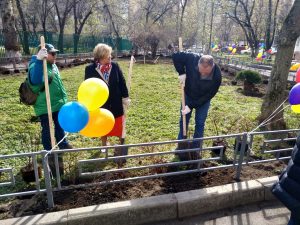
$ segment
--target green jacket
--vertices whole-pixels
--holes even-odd
[[[55,64],[50,65],[52,64],[47,63],[48,78],[49,80],[51,76],[53,77],[52,81],[49,86],[50,97],[51,103],[51,108],[52,112],[55,112],[59,111],[62,106],[67,102],[67,95],[60,76],[58,68]],[[34,109],[36,116],[41,116],[39,115],[47,114],[47,109],[46,96],[45,91],[41,91],[42,88],[43,89],[44,83],[43,81],[41,84],[34,85],[30,81],[31,90],[32,88],[33,92],[38,93],[37,101],[36,102],[34,106]],[[37,60],[36,61],[32,63],[29,67],[29,74],[34,72],[35,76],[43,76],[43,71],[41,65],[41,61]],[[30,75],[30,79],[28,80],[31,80],[32,76]]]

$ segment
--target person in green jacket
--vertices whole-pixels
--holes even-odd
[[[55,63],[58,50],[54,48],[54,46],[50,44],[45,44],[45,48],[40,48],[36,56],[32,56],[29,66],[29,81],[31,88],[33,92],[38,93],[37,99],[34,105],[34,109],[35,113],[40,119],[42,130],[41,129],[42,143],[45,150],[52,150],[50,135],[47,107],[45,89],[44,85],[43,66],[43,59],[46,58],[47,62],[47,67],[49,88],[51,104],[52,114],[55,130],[55,138],[57,143],[60,142],[58,145],[60,149],[71,149],[72,147],[65,138],[65,134],[58,121],[58,113],[60,109],[67,101],[67,94],[62,82],[58,68]],[[62,169],[61,173],[63,173],[63,168],[62,157],[59,157],[59,162],[60,169]],[[55,173],[55,169],[50,166],[52,172]]]

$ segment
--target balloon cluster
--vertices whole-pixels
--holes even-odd
[[[100,108],[107,100],[109,95],[109,91],[107,86],[103,80],[96,78],[91,78],[84,81],[80,86],[78,90],[78,102],[70,102],[63,105],[59,112],[58,118],[60,126],[67,132],[79,132],[83,135],[89,137],[100,137],[105,135],[109,133],[113,128],[115,121],[113,114],[107,109]]]
[[[236,53],[237,49],[235,44],[233,44],[233,45],[228,47],[228,49],[229,53],[234,54]]]
[[[261,61],[266,58],[266,55],[263,54],[263,51],[260,51],[257,56],[256,59],[256,61]]]
[[[213,52],[218,52],[220,49],[218,45],[214,44],[211,45],[212,49]]]
[[[256,61],[261,61],[266,58],[266,54],[265,56],[264,51],[265,46],[264,43],[259,43],[259,52],[256,58]]]
[[[289,94],[289,102],[291,106],[292,111],[294,111],[296,113],[300,113],[300,69],[299,67],[296,73],[296,85],[294,85]]]
[[[272,49],[268,49],[270,50],[267,50],[268,55],[269,54],[273,54],[274,53]]]

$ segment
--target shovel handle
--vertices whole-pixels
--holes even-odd
[[[43,66],[44,84],[45,88],[46,100],[48,116],[49,125],[50,133],[50,137],[52,149],[55,145],[54,133],[53,124],[53,120],[52,116],[51,103],[49,89],[48,77],[47,68],[47,60],[45,57],[43,60]],[[44,36],[41,36],[40,38],[40,42],[41,48],[45,48],[45,41]]]
[[[182,111],[185,107],[185,96],[184,87],[181,83],[181,97]],[[186,115],[182,115],[183,125],[183,136],[185,137],[187,136],[186,125]],[[181,52],[183,50],[183,46],[182,37],[179,37],[178,40],[179,51]]]

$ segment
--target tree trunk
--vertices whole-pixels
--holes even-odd
[[[12,1],[10,0],[1,0],[0,3],[2,19],[3,26],[4,44],[6,51],[12,51],[16,52],[20,50],[19,45],[17,38],[17,33],[15,25],[15,18],[13,14]]]
[[[73,38],[74,36],[74,52],[72,53],[77,54],[78,53],[78,49],[79,37],[81,37],[77,34],[74,34]]]
[[[272,13],[272,0],[269,0],[268,6],[268,10],[267,14],[268,12],[266,27],[266,41],[265,39],[266,48],[267,50],[271,48],[272,45],[271,40],[271,29]]]
[[[64,29],[62,29],[64,28],[60,29],[58,41],[58,51],[59,49],[60,53],[64,53],[64,51],[63,47],[64,47],[63,41],[64,37]]]
[[[291,63],[294,49],[296,41],[300,34],[300,28],[299,24],[300,18],[300,0],[295,0],[290,12],[289,13],[284,22],[281,30],[279,34],[278,51],[276,55],[275,62],[272,70],[267,92],[263,103],[261,109],[261,114],[258,118],[260,122],[264,121],[287,97],[288,92],[286,91],[287,81],[289,70]],[[269,124],[266,128],[268,130],[281,129],[285,129],[286,125],[283,116],[283,112],[279,112],[272,120],[274,123]]]
[[[211,18],[210,27],[209,42],[208,50],[208,54],[211,54],[212,36],[212,29],[213,25],[214,13],[214,1],[212,1],[211,10]]]
[[[4,42],[4,46],[6,51],[5,54],[6,57],[9,58],[13,65],[13,68],[16,69],[16,57],[18,61],[19,60],[21,55],[19,52],[20,49],[17,37],[17,31],[15,25],[15,18],[13,14],[12,1],[10,0],[1,0],[0,3],[1,12],[2,18]]]
[[[28,33],[26,25],[26,23],[22,7],[21,6],[20,0],[16,0],[16,3],[18,11],[20,16],[21,22],[23,33],[23,37],[22,42],[23,50],[26,55],[29,55],[30,53],[29,48]]]

